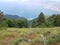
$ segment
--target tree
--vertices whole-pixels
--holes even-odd
[[[32,22],[32,27],[37,27],[37,18],[35,19],[33,19]]]
[[[56,18],[56,14],[52,14],[54,15],[48,17],[47,19],[46,26],[49,27],[55,26]]]
[[[43,13],[44,12],[41,12],[38,17],[37,21],[37,25],[40,26],[44,26],[45,24],[44,25],[45,21],[45,17]]]
[[[13,19],[7,19],[6,23],[8,24],[8,28],[9,27],[21,28],[26,27],[24,28],[28,27],[27,20],[26,19],[22,20],[18,19],[11,20]]]
[[[55,26],[60,26],[60,15],[58,13],[55,20]]]
[[[7,25],[4,17],[3,18],[4,14],[0,9],[0,29],[4,29]]]
[[[3,15],[4,15],[2,11],[0,9],[0,22],[3,21]]]
[[[6,22],[9,28],[10,27],[14,27],[14,20],[8,19],[7,18]]]
[[[24,28],[28,27],[28,24],[26,19],[22,20],[18,20],[20,19],[16,20],[15,21],[15,26],[19,28],[21,28],[26,27]]]
[[[46,25],[49,27],[49,26],[53,27],[51,26],[60,26],[60,14],[53,14],[53,15],[48,17],[47,19],[48,21]]]

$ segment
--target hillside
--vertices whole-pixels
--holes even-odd
[[[4,18],[11,19],[22,19],[20,20],[26,19],[26,18],[15,15],[10,15],[6,14],[8,15],[4,15]]]

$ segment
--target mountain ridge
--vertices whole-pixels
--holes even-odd
[[[17,15],[11,15],[7,14],[3,16],[5,17],[3,18],[12,19],[21,19],[19,20],[27,19],[25,17],[21,17]]]

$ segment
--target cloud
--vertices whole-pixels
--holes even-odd
[[[28,18],[28,20],[32,20],[34,18]]]
[[[49,9],[57,11],[60,11],[60,6],[56,6],[56,5],[49,3],[51,4],[45,4],[42,6],[46,9]]]
[[[22,2],[28,2],[30,0],[19,0]]]
[[[51,0],[49,1],[60,2],[60,0]]]
[[[16,2],[18,0],[0,0],[0,2]]]
[[[57,11],[60,11],[60,7],[59,3],[60,5],[60,0],[47,0],[49,1],[45,0],[21,0],[22,4],[26,6],[27,8],[32,9],[40,7],[42,8],[49,9]],[[57,7],[57,5],[58,5],[58,6]]]
[[[39,10],[40,8],[51,9],[51,10],[60,11],[60,5],[59,4],[60,4],[60,0],[0,0],[0,2],[3,2],[4,5],[5,5],[5,7],[10,7],[9,3],[7,3],[5,4],[4,2],[10,2],[11,6],[14,8],[13,6],[15,6],[18,5],[18,7],[23,7],[23,10],[24,10],[24,7],[25,9],[29,9],[29,10],[35,10],[35,9]],[[13,2],[14,4],[12,5],[12,3],[11,2]],[[19,13],[23,13],[23,11]],[[8,5],[7,4],[8,4]],[[7,6],[6,5],[7,5]]]

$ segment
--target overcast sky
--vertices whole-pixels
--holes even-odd
[[[36,18],[40,12],[44,12],[45,15],[50,15],[56,13],[60,13],[60,0],[0,0],[0,10],[1,10],[6,14],[10,14],[17,15],[28,18]]]

